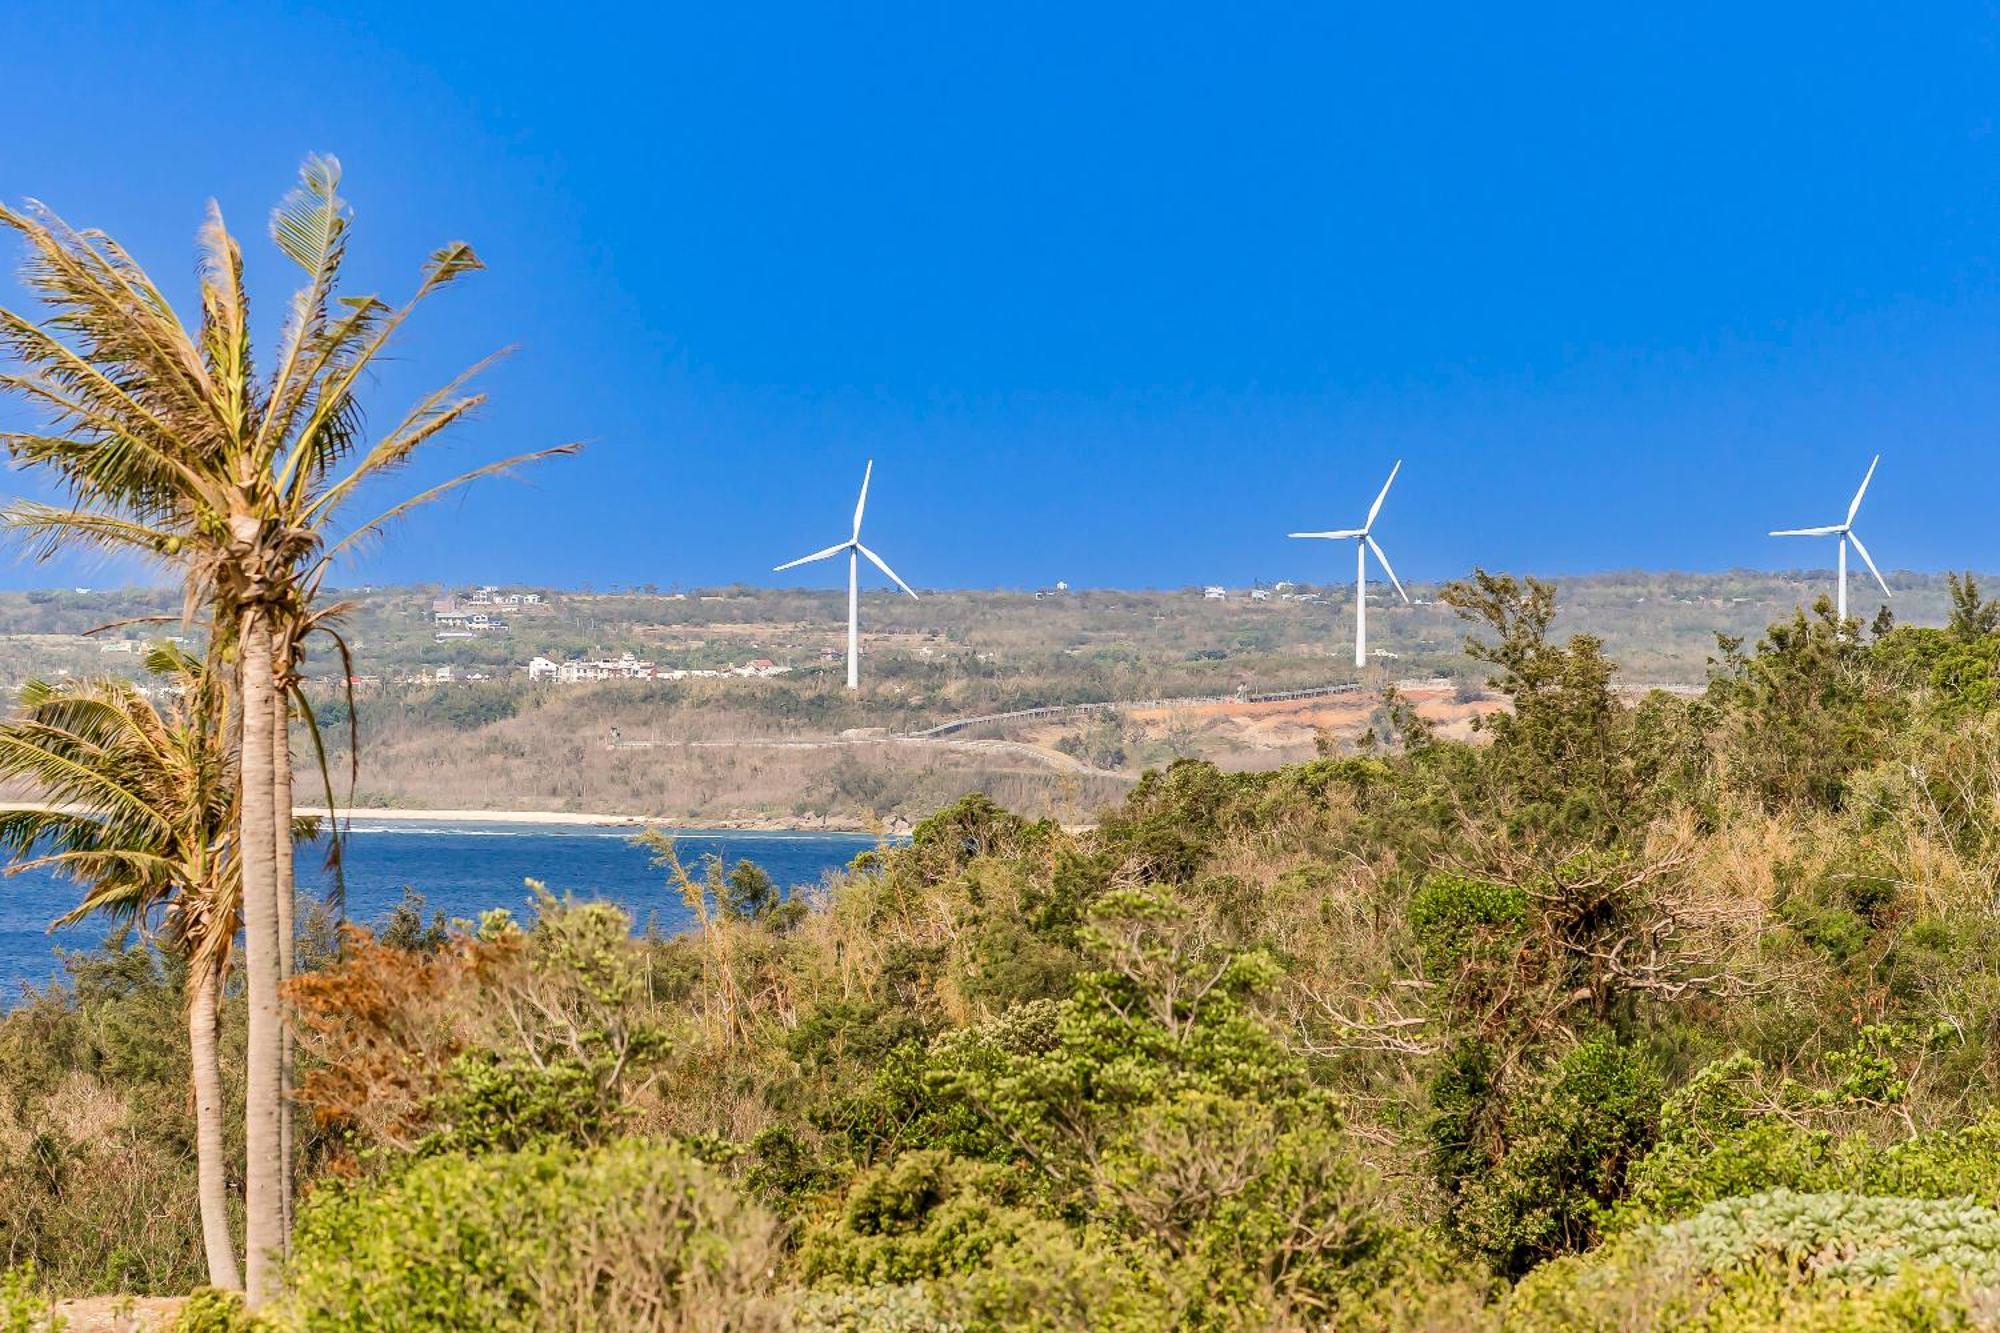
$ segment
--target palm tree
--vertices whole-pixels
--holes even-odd
[[[228,853],[236,805],[220,722],[227,709],[219,680],[177,649],[160,648],[146,662],[175,697],[164,716],[138,687],[128,681],[31,682],[23,688],[16,716],[0,724],[0,779],[29,779],[49,805],[0,813],[0,846],[16,856],[7,873],[49,867],[84,885],[81,902],[55,924],[68,924],[93,914],[143,923],[160,914],[162,940],[185,959],[187,1016],[195,1110],[199,1209],[211,1285],[241,1287],[228,1219],[221,1075],[217,1047],[220,999],[241,914],[236,860]]]
[[[141,267],[108,236],[72,229],[43,208],[0,215],[27,243],[24,280],[49,312],[41,324],[0,309],[0,346],[21,366],[0,384],[47,418],[44,430],[0,435],[16,460],[50,474],[69,493],[69,506],[16,502],[3,520],[46,552],[77,545],[143,554],[177,568],[185,582],[187,614],[204,607],[214,628],[213,652],[234,664],[240,720],[235,738],[249,1030],[245,1118],[248,1299],[254,1308],[276,1291],[289,1211],[283,1089],[286,1042],[279,1005],[290,905],[284,890],[292,775],[286,719],[304,639],[333,625],[341,609],[322,602],[322,584],[334,561],[408,511],[471,481],[577,447],[565,445],[496,462],[432,486],[356,524],[345,520],[359,492],[480,407],[485,395],[466,390],[489,357],[421,399],[383,435],[368,436],[357,394],[362,378],[421,303],[482,265],[470,247],[457,241],[432,252],[411,299],[394,307],[375,297],[337,294],[351,220],[333,157],[310,157],[297,187],[271,215],[272,239],[308,276],[293,300],[268,375],[253,369],[241,251],[213,203],[198,236],[201,319],[191,333]]]

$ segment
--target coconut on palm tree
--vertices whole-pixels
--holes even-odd
[[[246,1210],[248,1295],[253,1306],[276,1291],[289,1211],[280,984],[289,951],[287,881],[292,770],[286,723],[304,640],[339,614],[321,596],[325,575],[340,556],[409,510],[478,478],[576,448],[567,444],[476,468],[354,522],[350,511],[369,485],[476,410],[485,397],[467,388],[483,361],[421,399],[382,434],[369,435],[358,396],[366,375],[420,304],[482,265],[470,247],[456,241],[431,253],[411,298],[399,305],[337,291],[351,223],[334,158],[312,156],[302,167],[300,184],[272,214],[270,232],[279,249],[306,272],[265,373],[254,368],[241,250],[213,203],[198,236],[201,317],[190,329],[135,260],[103,233],[74,230],[45,209],[0,210],[0,222],[26,240],[25,284],[44,304],[42,321],[0,309],[0,348],[18,367],[0,372],[0,387],[43,417],[41,429],[0,435],[15,460],[47,475],[66,493],[68,504],[15,503],[4,520],[46,552],[78,545],[141,554],[172,567],[184,581],[189,615],[204,609],[219,653],[234,665],[239,721],[234,732],[248,1022]]]
[[[84,889],[79,904],[55,924],[68,924],[94,914],[157,926],[157,938],[186,961],[186,1004],[195,1115],[199,1211],[211,1284],[232,1289],[241,1285],[228,1220],[222,1083],[217,1045],[221,998],[240,917],[237,863],[228,851],[235,824],[234,781],[228,768],[221,720],[227,710],[220,681],[178,649],[160,648],[146,662],[172,698],[164,714],[137,685],[112,679],[24,685],[16,714],[0,724],[0,778],[29,782],[46,804],[0,812],[0,846],[16,856],[7,873],[46,867],[76,880]]]

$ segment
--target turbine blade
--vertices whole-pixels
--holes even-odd
[[[918,594],[875,553],[866,546],[856,542],[855,548],[911,597],[916,600]]]
[[[1364,530],[1359,529],[1347,530],[1312,532],[1294,532],[1286,535],[1291,538],[1334,539],[1353,539],[1365,535]]]
[[[1364,532],[1371,528],[1400,469],[1401,461],[1399,458],[1392,467],[1392,471],[1368,512],[1363,528]]]
[[[1869,484],[1879,462],[1880,455],[1878,453],[1872,460],[1868,470],[1850,505],[1846,519],[1847,524],[1851,525],[1857,513]]]
[[[841,543],[774,567],[773,572],[779,572],[834,556],[847,549],[852,543]]]
[[[1893,596],[1886,582],[1872,560],[1869,553],[1857,535],[1850,530],[1846,534],[1846,540],[1850,541],[1882,588],[1885,596]]]
[[[1846,525],[1826,525],[1815,527],[1772,531],[1769,535],[1774,537],[1787,536],[1820,536],[1837,534],[1843,532]]]
[[[1398,593],[1407,605],[1411,599],[1400,583],[1382,548],[1371,535],[1363,538]]]
[[[872,472],[872,457],[867,463],[864,473],[864,478],[857,502],[853,523],[853,538],[858,541]]]

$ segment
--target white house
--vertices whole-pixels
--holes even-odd
[[[563,663],[557,668],[556,680],[564,684],[617,679],[650,679],[655,675],[654,664],[649,661],[641,661],[628,651],[616,659],[576,660]]]

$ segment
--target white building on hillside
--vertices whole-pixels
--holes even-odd
[[[616,659],[587,659],[564,662],[557,667],[556,681],[566,684],[592,681],[650,679],[655,675],[654,663],[640,660],[628,651]]]

